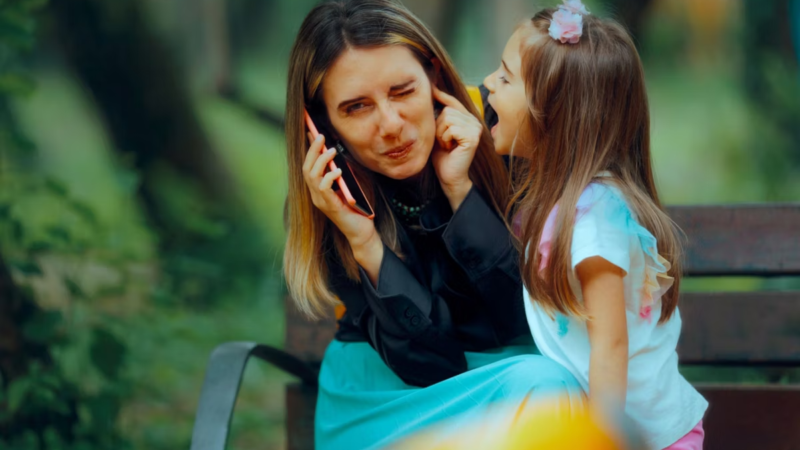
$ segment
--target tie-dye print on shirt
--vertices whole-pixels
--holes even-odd
[[[679,373],[676,349],[681,327],[679,310],[665,324],[658,324],[661,310],[661,297],[673,284],[668,274],[671,264],[657,253],[656,238],[639,223],[620,192],[608,178],[588,186],[578,201],[572,241],[570,284],[578,300],[582,301],[580,285],[574,274],[574,267],[588,257],[599,256],[624,270],[624,286],[629,343],[628,388],[625,411],[643,432],[649,448],[664,448],[687,433],[702,419],[707,403]],[[591,348],[585,321],[559,314],[550,314],[535,303],[525,291],[526,313],[535,342],[542,353],[560,363],[572,372],[588,393],[589,365]],[[539,247],[542,257],[542,267],[547,264],[553,239],[557,209],[553,209],[548,218]]]

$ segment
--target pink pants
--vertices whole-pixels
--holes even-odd
[[[705,433],[702,424],[703,424],[702,419],[690,432],[676,442],[664,449],[665,450],[702,450]]]

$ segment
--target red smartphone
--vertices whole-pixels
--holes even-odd
[[[348,205],[355,210],[370,219],[374,219],[374,211],[366,197],[348,162],[343,155],[344,148],[340,143],[335,146],[337,153],[333,160],[329,164],[329,172],[341,168],[342,174],[337,180],[333,187],[335,191],[339,191]],[[316,139],[319,133],[307,110],[304,109],[304,114],[307,127],[313,138]]]

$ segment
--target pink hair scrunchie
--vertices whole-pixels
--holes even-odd
[[[583,15],[590,14],[584,4],[579,0],[564,0],[564,4],[559,6],[559,9],[554,14],[548,31],[550,36],[554,39],[564,43],[575,44],[579,42],[582,35],[583,27]]]

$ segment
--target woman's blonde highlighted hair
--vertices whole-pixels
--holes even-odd
[[[358,267],[346,238],[313,204],[302,174],[302,166],[308,147],[303,116],[304,106],[316,118],[323,118],[317,126],[329,129],[321,93],[322,82],[327,71],[344,51],[350,48],[370,48],[397,45],[408,47],[433,76],[433,60],[439,60],[438,87],[455,97],[475,115],[480,117],[445,50],[423,23],[402,6],[387,0],[352,0],[326,2],[317,6],[308,14],[299,31],[290,56],[285,127],[289,176],[289,188],[286,211],[287,241],[284,256],[284,270],[289,291],[300,310],[310,317],[317,317],[339,303],[330,288],[328,265],[330,252],[335,252],[336,260],[342,264],[348,277],[358,282]],[[495,154],[489,132],[485,129],[470,170],[470,178],[498,211],[507,203],[510,191],[507,172],[501,159]],[[394,216],[386,198],[370,172],[357,164],[352,164],[365,194],[375,209],[375,225],[384,243],[399,255],[400,250]]]

